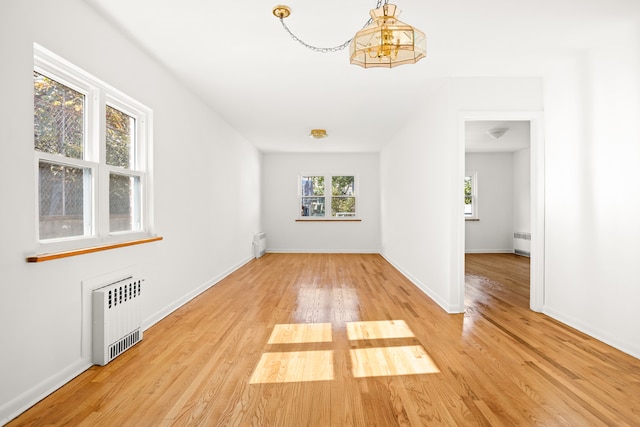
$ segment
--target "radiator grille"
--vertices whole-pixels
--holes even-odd
[[[135,344],[140,341],[141,337],[141,330],[136,330],[110,346],[108,351],[109,355],[109,362],[131,347]]]
[[[266,232],[255,233],[253,240],[254,257],[259,258],[266,253]]]
[[[142,339],[141,320],[141,311],[142,279],[129,277],[95,290],[92,295],[93,301],[93,324],[92,331],[93,363],[100,365],[105,365],[131,347]]]
[[[518,255],[530,257],[531,236],[531,233],[523,232],[514,232],[514,253]]]

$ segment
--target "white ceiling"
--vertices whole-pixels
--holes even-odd
[[[422,30],[427,36],[427,57],[418,63],[389,69],[364,69],[349,64],[348,49],[334,53],[315,53],[301,46],[289,37],[271,11],[279,1],[292,7],[292,15],[284,21],[304,42],[321,47],[338,45],[349,39],[364,25],[377,2],[370,0],[272,0],[237,0],[225,3],[209,0],[85,0],[129,35],[134,41],[167,67],[261,151],[332,152],[378,152],[404,124],[406,119],[444,78],[462,76],[541,76],[552,64],[597,42],[600,34],[636,20],[640,15],[640,0],[447,0],[396,0],[403,12],[399,19]],[[330,136],[322,141],[308,138],[310,128],[326,128]]]
[[[521,150],[530,146],[530,121],[465,121],[465,152],[469,153],[492,152],[513,152]],[[508,129],[501,138],[495,139],[486,132],[492,129],[501,129]]]

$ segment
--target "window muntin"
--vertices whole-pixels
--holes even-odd
[[[148,108],[39,46],[34,44],[34,144],[38,182],[38,199],[39,220],[37,237],[39,250],[60,250],[86,247],[97,244],[142,238],[151,234],[150,211],[151,180],[148,172],[150,161],[147,157],[152,113]]]
[[[464,214],[466,219],[478,219],[477,198],[477,173],[472,173],[466,175],[464,179],[464,201],[465,207]]]
[[[356,217],[357,213],[356,208],[356,177],[353,175],[302,175],[299,181],[299,198],[301,207],[300,218],[317,217],[328,219],[338,219],[346,217]]]

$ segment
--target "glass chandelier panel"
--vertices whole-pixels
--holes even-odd
[[[350,63],[366,68],[381,67],[391,68],[395,66],[414,63],[426,56],[426,38],[424,33],[413,27],[398,20],[399,11],[394,4],[385,4],[381,7],[370,11],[372,21],[355,35],[350,45]]]

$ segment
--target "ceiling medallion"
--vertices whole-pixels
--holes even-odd
[[[278,5],[274,7],[272,11],[273,15],[280,19],[287,18],[291,13],[291,8],[285,5]]]

